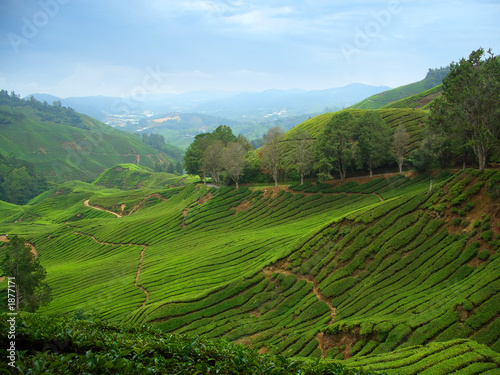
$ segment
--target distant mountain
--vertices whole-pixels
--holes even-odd
[[[299,115],[317,113],[341,109],[367,97],[384,91],[389,89],[389,87],[383,86],[370,86],[362,84],[352,84],[344,87],[321,90],[303,90],[299,89],[283,90],[267,90],[262,92],[237,94],[232,97],[206,102],[196,107],[196,112],[209,113],[215,113],[221,116],[237,120],[247,119],[257,120],[269,115],[278,113],[285,112],[289,115]]]
[[[50,105],[54,101],[61,101],[62,106],[69,106],[80,112],[93,117],[101,121],[105,121],[109,115],[124,117],[134,115],[128,120],[133,121],[151,114],[162,114],[171,112],[200,113],[219,116],[239,121],[260,120],[265,116],[284,111],[292,115],[300,115],[314,113],[323,113],[326,106],[331,110],[337,110],[355,103],[369,96],[390,89],[385,86],[372,86],[361,84],[352,84],[344,87],[321,90],[304,90],[300,89],[282,90],[268,90],[261,92],[250,92],[234,93],[212,90],[199,91],[180,94],[153,94],[145,96],[141,99],[98,96],[61,98],[45,94],[31,94],[27,98],[31,96],[40,101],[47,101]]]
[[[39,102],[33,99],[25,100],[9,95],[3,89],[0,93],[0,153],[5,156],[12,154],[19,158],[33,163],[38,172],[42,172],[49,181],[61,181],[73,179],[91,181],[106,169],[120,163],[138,163],[143,166],[153,168],[158,161],[175,161],[165,153],[143,143],[140,138],[129,133],[114,129],[88,116],[79,114],[72,109],[57,104],[53,106]]]
[[[380,109],[389,104],[408,97],[422,93],[439,85],[440,85],[450,70],[449,66],[444,68],[432,69],[430,68],[426,76],[423,80],[383,92],[369,97],[356,104],[351,106],[350,108],[357,109]]]

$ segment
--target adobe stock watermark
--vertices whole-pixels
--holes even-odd
[[[21,22],[20,33],[9,32],[7,35],[9,41],[15,53],[18,53],[21,46],[28,44],[30,40],[37,36],[40,30],[48,25],[51,19],[55,17],[59,14],[62,5],[68,4],[71,0],[39,0],[38,5],[39,9],[32,14],[31,17],[22,17]]]
[[[169,74],[160,70],[162,69],[157,65],[155,68],[149,66],[145,68],[145,73],[140,84],[131,89],[129,93],[126,97],[121,98],[113,103],[112,108],[113,114],[129,115],[133,110],[137,110],[145,100],[147,95],[154,92],[162,86]]]
[[[361,53],[361,51],[369,46],[374,39],[381,36],[384,29],[390,25],[394,16],[400,14],[403,10],[400,0],[389,0],[386,8],[378,11],[370,11],[371,19],[367,22],[363,28],[355,28],[355,34],[351,43],[342,42],[340,47],[345,58],[350,63],[352,56]]]

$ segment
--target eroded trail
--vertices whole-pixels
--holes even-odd
[[[291,275],[296,276],[298,280],[304,280],[310,283],[312,283],[313,287],[313,292],[318,299],[326,303],[330,310],[331,318],[330,322],[327,324],[329,325],[333,324],[334,320],[335,320],[337,311],[335,307],[321,294],[318,284],[314,278],[310,275],[304,276],[306,275],[298,275],[290,271],[272,266],[264,268],[263,272],[268,279],[274,273],[279,273],[285,275]]]
[[[146,303],[149,299],[149,293],[147,289],[141,285],[138,284],[139,279],[141,271],[145,252],[148,246],[147,245],[130,243],[112,243],[99,241],[95,236],[91,235],[81,232],[76,232],[75,230],[74,235],[80,235],[85,236],[91,238],[95,242],[102,245],[113,246],[135,246],[142,247],[138,268],[134,282],[134,286],[140,289],[144,292],[146,296],[145,301],[141,305],[142,308]]]
[[[101,211],[107,212],[114,215],[118,218],[121,218],[122,216],[122,215],[112,211],[96,206],[90,205],[89,200],[90,199],[88,199],[84,201],[84,205],[91,208]]]

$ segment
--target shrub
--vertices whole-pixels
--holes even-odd
[[[481,235],[481,238],[487,242],[491,241],[493,237],[493,232],[490,230],[486,230],[488,231],[484,231]]]
[[[490,256],[490,252],[487,250],[482,250],[484,251],[480,251],[477,256],[479,259],[484,261],[488,259]]]

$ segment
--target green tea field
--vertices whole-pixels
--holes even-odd
[[[55,299],[39,313],[51,316],[92,313],[108,321],[133,326],[152,325],[164,332],[200,335],[210,339],[222,338],[251,346],[263,353],[341,361],[346,365],[397,374],[497,374],[500,367],[500,285],[498,183],[499,171],[465,171],[435,175],[394,175],[348,182],[344,185],[307,183],[276,188],[213,188],[188,183],[180,177],[163,189],[154,184],[129,191],[111,187],[120,170],[113,174],[96,180],[105,186],[71,181],[38,197],[25,206],[2,205],[1,233],[22,235],[35,246]]]

